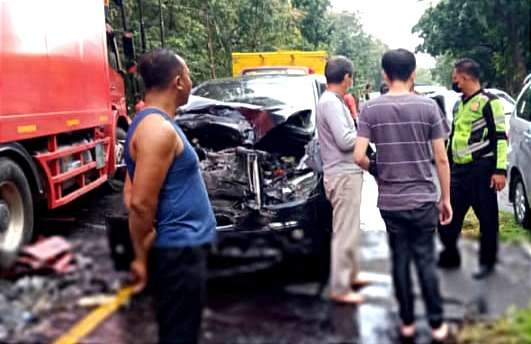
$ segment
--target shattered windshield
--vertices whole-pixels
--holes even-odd
[[[287,105],[302,109],[313,109],[315,102],[313,84],[309,79],[296,77],[264,77],[258,78],[230,80],[226,80],[219,82],[208,82],[197,87],[192,94],[225,102],[235,102],[246,103],[268,107],[282,106]]]

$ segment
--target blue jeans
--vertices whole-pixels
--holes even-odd
[[[438,224],[438,210],[435,203],[427,203],[422,206],[413,210],[391,211],[380,210],[381,214],[386,224],[392,259],[392,274],[396,297],[399,303],[400,311],[400,316],[404,325],[410,325],[415,321],[413,286],[410,273],[411,260],[415,264],[427,313],[428,320],[432,328],[438,328],[443,322],[443,309],[436,267],[436,262],[434,234]]]

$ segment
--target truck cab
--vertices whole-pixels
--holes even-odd
[[[14,262],[21,246],[32,238],[35,210],[41,203],[50,210],[65,205],[108,181],[114,175],[120,159],[120,141],[115,138],[127,128],[128,122],[123,75],[120,58],[112,48],[117,46],[111,31],[106,27],[103,1],[64,0],[50,1],[4,1],[0,7],[0,72],[2,76],[0,84],[0,183],[0,267],[8,267]]]

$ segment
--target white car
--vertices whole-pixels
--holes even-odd
[[[515,107],[516,102],[514,98],[513,98],[507,93],[505,91],[493,88],[489,88],[485,90],[497,96],[501,101],[503,105],[505,117],[505,120],[506,132],[509,133],[510,125],[510,121],[511,115]]]
[[[516,104],[514,111],[510,117],[511,125],[509,139],[510,137],[509,164],[508,172],[509,180],[509,200],[513,203],[515,219],[519,223],[528,228],[531,228],[531,212],[529,202],[531,195],[531,95],[531,80],[523,87]]]
[[[461,94],[444,88],[440,88],[436,89],[434,88],[431,92],[424,94],[432,98],[441,97],[444,99],[444,103],[445,113],[447,118],[451,123],[453,119],[453,110],[456,103],[461,99]],[[496,96],[502,101],[505,116],[506,132],[509,133],[510,123],[510,118],[515,106],[516,102],[509,94],[502,90],[497,89],[493,88],[489,88],[484,90]]]

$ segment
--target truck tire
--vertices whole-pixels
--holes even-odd
[[[33,230],[33,201],[29,184],[22,169],[13,161],[7,158],[0,158],[0,268],[7,268],[13,265],[22,246],[31,239]]]
[[[125,130],[119,127],[116,127],[116,137],[115,152],[115,156],[116,166],[125,164],[125,140],[127,134]],[[123,188],[125,180],[125,172],[122,168],[122,170],[117,170],[111,175],[109,175],[108,181],[108,185],[112,191],[121,192]]]

